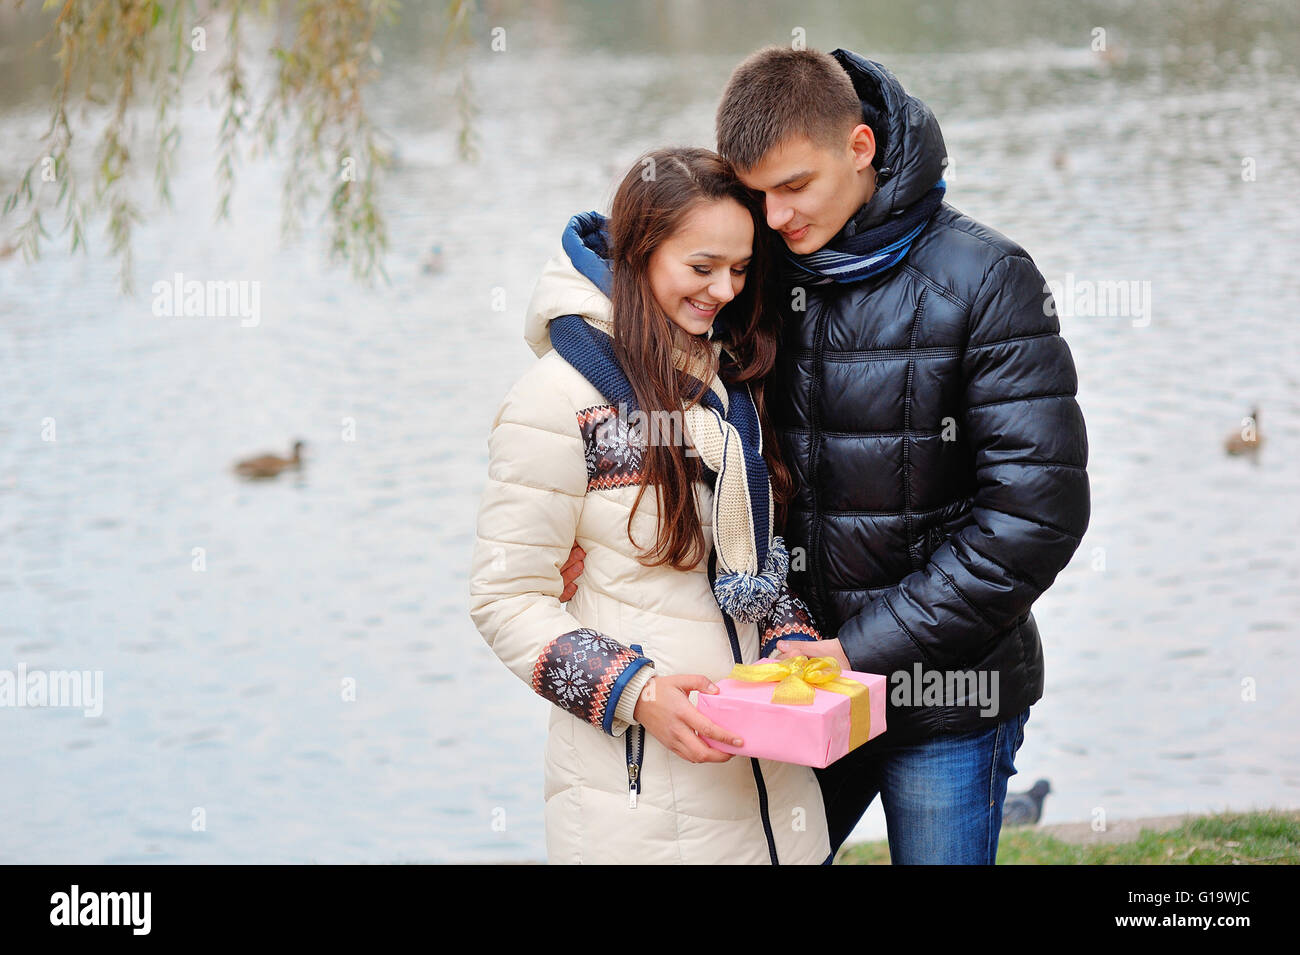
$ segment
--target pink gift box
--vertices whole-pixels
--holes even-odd
[[[746,745],[738,747],[701,736],[706,745],[725,752],[823,768],[847,754],[850,735],[850,696],[817,688],[812,704],[803,705],[780,704],[771,702],[776,682],[761,683],[725,678],[714,681],[721,691],[717,694],[697,693],[697,709],[717,725],[743,739]],[[886,730],[885,711],[886,676],[845,670],[839,676],[864,684],[868,689],[870,718],[869,739],[879,735]]]

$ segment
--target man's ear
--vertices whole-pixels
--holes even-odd
[[[876,139],[872,128],[863,122],[854,128],[850,137],[850,148],[853,153],[855,170],[860,172],[872,163],[876,153]]]

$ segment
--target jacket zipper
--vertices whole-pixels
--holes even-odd
[[[817,608],[824,622],[830,616],[820,558],[820,543],[822,516],[817,488],[817,474],[820,456],[819,403],[823,372],[822,365],[823,360],[825,325],[827,309],[824,303],[817,317],[814,330],[812,378],[809,393],[810,452],[809,469],[809,491],[813,512],[809,538],[809,578],[816,596]],[[832,624],[838,630],[838,620]]]
[[[759,798],[760,815],[768,848],[771,864],[780,865],[769,815],[768,799],[764,780],[757,758],[750,757],[751,767],[754,775]],[[739,642],[732,617],[725,610],[721,612],[728,634],[733,656],[733,661],[738,664],[743,663]],[[708,565],[708,577],[712,587],[716,577],[716,548],[710,550]]]
[[[643,725],[637,724],[629,727],[625,734],[625,746],[629,787],[629,808],[633,809],[637,808],[637,801],[641,788],[640,773],[643,755],[645,730]],[[634,644],[630,648],[637,653],[643,655],[642,646]]]
[[[906,369],[904,400],[904,430],[902,464],[905,537],[908,543],[910,564],[913,571],[921,569],[924,565],[914,540],[914,525],[911,466],[912,420],[911,413],[915,374],[915,349],[918,325],[923,315],[928,288],[922,288],[913,315],[909,332],[909,356]]]

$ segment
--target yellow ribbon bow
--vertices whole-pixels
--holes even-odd
[[[770,702],[791,705],[810,705],[818,688],[850,697],[850,750],[867,741],[870,735],[870,705],[867,687],[856,681],[839,677],[842,669],[834,658],[797,656],[789,659],[747,665],[735,664],[728,677],[746,682],[777,682]]]

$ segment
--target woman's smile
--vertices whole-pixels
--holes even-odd
[[[716,312],[718,308],[718,303],[704,303],[699,300],[687,297],[685,300],[691,308],[703,317],[712,317]]]

